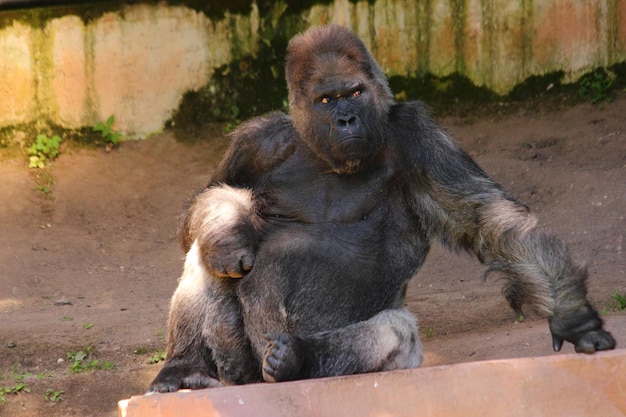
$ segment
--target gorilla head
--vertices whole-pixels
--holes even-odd
[[[289,90],[290,113],[296,129],[304,141],[318,157],[327,163],[332,171],[341,174],[353,174],[363,169],[379,152],[383,147],[384,130],[390,108],[393,103],[393,96],[382,71],[361,40],[346,28],[331,26],[312,29],[293,39],[289,44],[286,62],[286,77]]]

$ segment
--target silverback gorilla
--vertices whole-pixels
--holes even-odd
[[[567,340],[581,353],[615,348],[615,341],[586,298],[586,269],[573,264],[565,244],[540,229],[530,211],[494,181],[430,118],[422,103],[395,103],[383,72],[358,37],[344,28],[332,26],[311,29],[291,40],[285,65],[291,115],[277,112],[245,122],[234,132],[231,147],[205,190],[192,200],[181,220],[181,242],[187,254],[183,275],[172,300],[169,320],[167,361],[149,388],[153,392],[265,381],[270,382],[418,367],[423,361],[416,320],[403,306],[407,283],[419,271],[433,239],[439,239],[449,248],[466,250],[487,266],[487,274],[498,271],[505,279],[503,294],[517,313],[525,307],[548,319],[555,351]]]

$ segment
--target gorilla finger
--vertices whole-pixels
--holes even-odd
[[[265,359],[265,363],[263,367],[264,371],[269,374],[274,375],[275,371],[279,364],[279,359],[276,358],[271,355],[267,355]]]
[[[157,393],[163,393],[174,392],[178,391],[179,388],[180,390],[180,384],[164,382],[152,384],[146,393],[146,395],[151,395]]]
[[[603,330],[599,330],[597,331],[589,332],[580,338],[575,345],[575,351],[578,353],[593,353],[597,351],[614,349],[616,344],[615,340],[611,334]]]
[[[255,256],[251,253],[245,253],[241,258],[240,263],[242,271],[243,271],[247,272],[251,270],[254,262]]]
[[[600,333],[596,346],[597,350],[610,350],[615,349],[616,345],[617,345],[616,341],[610,332],[605,331],[600,329],[599,333]]]
[[[225,272],[225,277],[239,279],[244,277],[244,273],[240,270],[238,269],[226,269]]]
[[[555,352],[559,352],[561,349],[563,345],[564,339],[554,334],[552,334],[553,349]]]

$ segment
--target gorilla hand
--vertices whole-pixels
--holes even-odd
[[[200,247],[201,258],[208,271],[212,274],[219,277],[241,278],[252,269],[258,244],[258,234],[253,224],[252,220],[254,213],[254,203],[251,191],[222,185],[208,188],[198,195],[193,201],[181,220],[180,234],[183,247],[187,252],[196,239]]]
[[[602,329],[603,323],[597,312],[587,304],[576,311],[561,315],[555,315],[549,319],[549,324],[553,340],[553,349],[560,352],[564,339],[574,344],[576,352],[581,353],[593,353],[597,351],[614,349],[616,345],[616,341],[610,333]]]

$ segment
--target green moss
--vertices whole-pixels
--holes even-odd
[[[287,91],[284,70],[285,55],[288,42],[293,35],[303,29],[299,20],[285,12],[284,4],[275,3],[276,8],[262,17],[255,54],[246,54],[237,58],[228,64],[215,69],[211,81],[199,90],[187,92],[183,97],[181,104],[171,119],[166,123],[166,127],[184,127],[199,126],[211,122],[231,122],[245,119],[274,110],[286,110]],[[241,49],[236,42],[232,50],[233,56],[241,55]]]
[[[185,6],[205,14],[208,18],[222,20],[226,15],[226,13],[247,15],[251,12],[253,3],[256,3],[261,15],[265,15],[275,9],[277,2],[273,1],[233,0],[213,0],[209,1],[203,0],[170,0],[167,4]],[[325,5],[332,4],[334,0],[283,0],[280,2],[286,5],[288,14],[296,14],[309,9],[315,5]],[[369,3],[375,3],[375,0],[369,0]],[[353,4],[359,0],[351,0]]]
[[[284,53],[279,53],[286,47],[285,38],[279,38],[273,40],[270,46],[262,47],[257,58],[249,55],[216,69],[211,81],[198,91],[187,92],[183,97],[182,103],[172,118],[166,123],[167,127],[192,125],[197,126],[213,121],[227,122],[244,119],[274,110],[285,109],[285,102],[287,95],[286,85],[284,79]]]
[[[519,101],[533,99],[549,93],[569,93],[573,91],[573,88],[571,84],[563,84],[562,81],[565,74],[563,71],[559,71],[541,76],[530,76],[523,82],[515,86],[511,92],[507,96],[510,100]]]
[[[484,87],[477,87],[467,78],[456,73],[446,77],[437,77],[431,74],[420,77],[411,77],[393,76],[389,78],[389,84],[398,101],[422,100],[427,103],[436,112],[444,115],[451,104],[463,103],[475,105],[492,101],[501,97]]]
[[[578,82],[579,88],[578,90],[580,97],[594,103],[602,101],[611,101],[612,99],[611,95],[614,85],[613,77],[603,68],[599,68],[584,75]]]
[[[552,108],[551,102],[557,106],[572,105],[583,100],[593,102],[610,98],[613,90],[626,87],[626,62],[611,66],[606,70],[602,68],[595,69],[582,77],[575,83],[563,83],[565,72],[559,71],[540,76],[530,76],[523,82],[515,86],[508,95],[499,95],[484,87],[479,87],[475,85],[467,78],[457,73],[446,77],[436,77],[431,74],[421,77],[409,77],[393,76],[389,78],[390,85],[395,94],[398,101],[421,100],[429,104],[435,113],[442,115],[448,114],[453,106],[457,108],[452,111],[457,111],[463,107],[468,112],[477,105],[508,104],[524,103],[529,104],[541,102]]]
[[[610,73],[614,74],[614,87],[622,89],[626,87],[626,61],[620,63],[612,65],[608,69]]]
[[[106,145],[99,132],[94,132],[91,126],[88,126],[76,129],[68,129],[49,121],[39,120],[35,122],[9,126],[0,129],[0,149],[7,148],[15,148],[24,150],[33,143],[39,134],[45,134],[49,136],[57,135],[61,137],[64,143],[70,142],[78,144],[101,146]]]
[[[133,1],[98,1],[65,5],[41,7],[7,10],[0,12],[0,30],[11,25],[16,21],[35,28],[42,28],[48,20],[69,15],[77,15],[86,24],[100,17],[107,12],[123,12],[124,6],[137,3],[155,3],[157,2]]]
[[[453,17],[454,43],[456,53],[455,54],[455,71],[461,73],[465,72],[465,61],[463,57],[465,46],[466,35],[465,30],[465,23],[467,19],[466,0],[451,0],[451,9]]]

